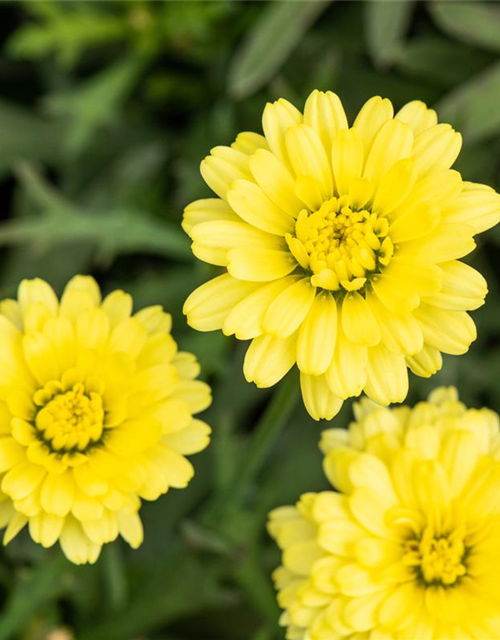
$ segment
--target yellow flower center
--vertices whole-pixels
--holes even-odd
[[[319,210],[311,213],[305,210],[300,213],[296,222],[295,237],[287,237],[291,251],[300,264],[311,272],[316,281],[312,284],[332,290],[343,289],[349,291],[362,289],[371,275],[379,273],[382,267],[388,265],[395,249],[388,234],[389,226],[388,219],[366,209],[357,210],[350,206],[350,196],[343,196],[339,198],[334,197],[323,203]]]
[[[424,531],[420,540],[413,539],[406,542],[403,562],[408,566],[414,567],[420,579],[427,585],[453,586],[467,571],[465,560],[467,550],[464,544],[464,531],[460,528],[447,535],[436,536],[434,531],[428,526]]]
[[[61,384],[53,381],[35,394],[35,404],[41,407],[36,416],[35,424],[40,438],[48,445],[50,449],[57,452],[84,451],[90,446],[99,442],[103,433],[104,411],[101,395],[95,392],[87,392],[83,383],[76,383],[68,390],[64,391]]]

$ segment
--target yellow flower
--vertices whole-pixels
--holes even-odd
[[[205,449],[209,440],[210,427],[192,416],[210,405],[210,388],[202,382],[194,380],[200,371],[195,357],[179,351],[171,335],[171,317],[158,306],[149,307],[131,316],[132,298],[122,291],[115,291],[102,300],[99,287],[92,277],[77,276],[69,282],[60,301],[47,283],[39,279],[22,281],[17,300],[4,300],[0,306],[0,527],[6,527],[5,545],[28,523],[31,538],[47,548],[59,540],[65,554],[74,563],[96,562],[103,544],[122,536],[134,549],[142,543],[143,534],[139,511],[141,499],[155,500],[171,487],[184,488],[193,475],[193,467],[184,456]]]
[[[461,137],[447,124],[437,124],[436,113],[417,101],[409,103],[394,116],[390,100],[374,97],[363,106],[350,129],[339,97],[314,90],[305,103],[304,115],[285,99],[266,106],[263,117],[264,136],[254,133],[241,133],[231,147],[217,146],[201,164],[202,176],[219,198],[195,201],[186,208],[183,227],[193,240],[192,251],[200,259],[228,270],[199,288],[186,300],[185,309],[190,325],[203,332],[218,329],[241,340],[252,340],[244,364],[245,377],[262,388],[276,384],[297,362],[305,405],[314,419],[334,417],[345,398],[364,392],[381,405],[405,400],[408,386],[407,366],[418,376],[429,377],[442,367],[441,353],[463,354],[476,336],[475,325],[466,311],[482,306],[487,289],[483,276],[458,260],[475,249],[474,237],[500,220],[500,197],[490,187],[463,181],[457,171],[449,170],[461,150]]]
[[[282,507],[272,512],[268,529],[283,550],[283,565],[274,574],[280,604],[285,610],[281,624],[288,626],[287,638],[300,640],[495,640],[500,638],[500,442],[498,415],[486,409],[469,410],[459,401],[455,388],[441,388],[413,408],[385,409],[365,398],[355,406],[356,420],[348,430],[332,429],[323,433],[324,469],[332,485],[340,491],[304,494],[296,507]]]

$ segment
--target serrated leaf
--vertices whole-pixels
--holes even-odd
[[[390,2],[379,0],[372,0],[365,4],[365,31],[368,51],[376,65],[387,67],[394,63],[402,50],[405,36],[409,26],[413,9],[415,4],[413,0],[403,0],[399,2]]]
[[[495,2],[468,1],[462,2],[438,1],[434,0],[426,4],[435,22],[443,31],[467,44],[480,46],[500,53],[500,9]]]
[[[153,218],[144,212],[124,208],[108,211],[83,211],[48,184],[30,166],[22,165],[18,172],[26,191],[40,211],[40,216],[13,220],[0,224],[0,245],[31,244],[39,249],[44,246],[50,248],[62,243],[77,242],[93,244],[103,252],[114,254],[119,253],[142,252],[174,257],[180,260],[189,259],[190,255],[188,243],[184,234],[177,226]]]
[[[61,149],[60,140],[66,130],[60,122],[53,122],[41,118],[22,108],[0,99],[0,174],[10,169],[14,162],[21,159],[51,163],[61,158]]]
[[[266,3],[259,20],[255,22],[252,29],[235,55],[230,68],[228,80],[228,89],[231,95],[239,99],[250,95],[269,81],[277,72],[312,24],[328,6],[331,0],[311,0],[304,2],[274,2]]]
[[[485,71],[446,95],[436,106],[440,119],[449,122],[461,132],[468,143],[478,142],[500,134],[500,110],[498,106],[500,102],[500,62],[490,67]]]
[[[80,153],[91,138],[101,127],[110,125],[117,120],[122,104],[128,96],[145,62],[144,58],[131,56],[105,69],[85,82],[80,82],[74,89],[51,95],[47,97],[46,104],[48,111],[57,118],[68,121],[68,129],[66,139],[66,146],[69,151],[76,153]]]

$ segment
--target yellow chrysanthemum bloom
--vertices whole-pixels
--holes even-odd
[[[279,508],[271,514],[269,529],[283,551],[283,565],[274,573],[280,604],[285,610],[281,624],[288,626],[287,638],[297,640],[495,640],[500,639],[500,442],[498,415],[486,409],[468,410],[459,400],[455,388],[441,388],[413,408],[385,409],[365,398],[355,406],[356,420],[348,430],[332,429],[323,433],[324,469],[337,491],[304,494],[296,506]]]
[[[496,224],[500,218],[500,196],[485,185],[463,182],[459,173],[450,169],[461,149],[461,137],[447,124],[438,124],[436,113],[417,100],[406,105],[394,116],[391,101],[377,97],[366,102],[350,128],[341,103],[336,94],[314,91],[306,101],[303,114],[285,99],[266,106],[263,117],[264,135],[241,133],[230,147],[216,147],[201,165],[202,176],[219,198],[195,201],[186,208],[183,225],[193,241],[192,250],[199,259],[226,268],[227,272],[196,289],[184,304],[189,324],[200,331],[219,330],[243,340],[252,339],[244,364],[245,377],[262,388],[276,384],[296,362],[301,372],[302,397],[313,418],[333,418],[345,398],[364,392],[380,404],[404,401],[408,389],[407,366],[419,376],[430,377],[442,366],[441,352],[462,355],[476,336],[475,325],[466,312],[483,305],[487,284],[478,272],[458,260],[476,247],[472,236]]]
[[[17,300],[4,300],[0,306],[0,527],[6,527],[5,545],[28,523],[32,539],[48,548],[58,540],[66,556],[75,563],[96,562],[103,544],[122,536],[134,549],[142,543],[143,534],[139,511],[141,499],[155,500],[171,487],[184,488],[194,474],[191,463],[183,456],[203,450],[208,444],[210,427],[192,416],[211,404],[210,388],[196,378],[200,369],[193,355],[179,351],[171,333],[171,317],[158,306],[148,307],[132,316],[132,298],[122,291],[115,291],[102,300],[99,287],[92,277],[77,276],[69,282],[60,301],[47,283],[39,279],[22,281]]]

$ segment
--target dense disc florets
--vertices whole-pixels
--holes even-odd
[[[277,383],[296,363],[301,372],[302,395],[313,418],[333,418],[345,398],[365,392],[380,404],[403,401],[408,389],[407,367],[424,378],[433,375],[442,365],[441,353],[463,354],[475,338],[475,326],[467,312],[483,305],[487,284],[478,272],[458,260],[475,248],[473,236],[497,223],[500,218],[500,197],[488,186],[463,181],[459,173],[450,169],[460,151],[461,137],[448,124],[438,124],[436,113],[417,101],[405,105],[395,116],[391,102],[375,96],[365,104],[350,127],[338,96],[315,91],[307,98],[303,114],[284,99],[266,106],[263,118],[264,135],[242,132],[230,147],[216,147],[201,165],[202,175],[218,198],[195,201],[185,209],[183,227],[193,240],[192,249],[197,258],[228,270],[193,292],[184,305],[189,324],[202,331],[219,329],[242,340],[252,340],[244,364],[245,377],[263,388]]]
[[[143,534],[139,511],[141,499],[154,500],[171,487],[184,488],[194,473],[191,465],[184,456],[204,449],[208,443],[210,427],[192,416],[210,405],[210,388],[196,379],[200,369],[193,355],[179,351],[170,333],[172,319],[159,307],[148,307],[133,315],[131,296],[117,290],[102,300],[98,285],[91,277],[77,276],[68,284],[60,302],[49,285],[41,280],[22,281],[17,300],[4,300],[0,307],[0,526],[7,527],[3,543],[8,543],[27,523],[32,538],[47,548],[59,540],[65,554],[74,563],[95,562],[103,545],[121,535],[134,547],[141,545]]]
[[[497,586],[500,567],[500,437],[498,416],[487,409],[467,410],[453,388],[435,390],[425,403],[389,410],[366,399],[354,407],[357,419],[347,430],[331,429],[323,433],[324,470],[337,491],[304,494],[295,507],[280,507],[270,514],[269,530],[283,551],[283,563],[274,576],[283,612],[282,624],[287,627],[287,638],[294,640],[488,640],[500,637],[500,593]]]

